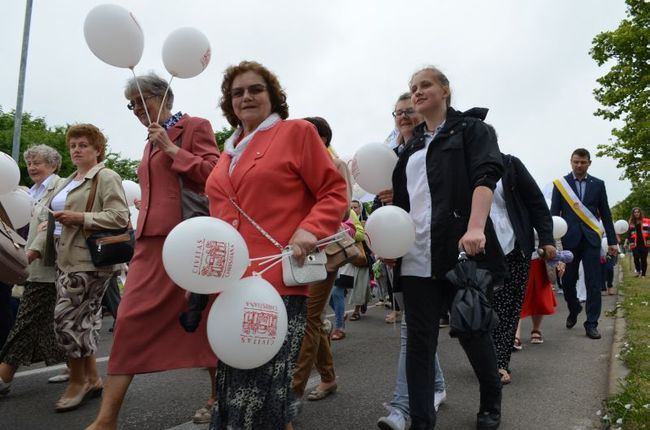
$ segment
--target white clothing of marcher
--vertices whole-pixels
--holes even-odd
[[[490,213],[490,217],[494,226],[497,237],[504,254],[507,255],[514,250],[516,240],[512,224],[509,218],[507,210],[503,186],[502,180],[498,180],[494,193]]]
[[[580,302],[585,302],[587,297],[586,290],[584,270],[582,262],[581,262],[579,266],[579,277],[577,281],[576,286],[577,297]]]
[[[70,191],[80,185],[84,181],[83,180],[73,180],[68,183],[59,193],[52,198],[50,206],[53,211],[60,211],[64,210],[67,197]],[[60,237],[62,230],[62,224],[58,222],[55,222],[54,237]]]
[[[425,133],[425,146],[411,155],[406,166],[407,189],[410,202],[410,214],[415,226],[416,233],[414,245],[402,259],[401,276],[431,277],[431,218],[432,208],[431,197],[426,170],[426,157],[429,146],[437,134],[444,127],[444,122],[433,131]]]

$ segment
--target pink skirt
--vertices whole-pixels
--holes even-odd
[[[546,272],[546,265],[544,260],[536,259],[531,262],[528,281],[524,300],[520,317],[523,318],[534,315],[549,315],[554,314],[557,304],[554,292],[550,281]]]
[[[108,375],[127,375],[154,372],[182,368],[193,368],[216,367],[217,359],[208,343],[206,328],[207,315],[214,298],[203,313],[200,327],[193,333],[186,332],[179,323],[179,314],[187,309],[186,291],[175,285],[167,275],[162,262],[162,249],[165,237],[154,237],[141,237],[136,241],[135,254],[130,264],[123,298],[119,306],[114,335],[114,339],[108,365]]]

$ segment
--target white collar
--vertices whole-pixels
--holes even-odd
[[[224,152],[231,156],[231,161],[229,169],[229,174],[232,174],[238,160],[241,156],[249,143],[257,132],[267,130],[271,128],[282,119],[277,113],[273,113],[268,117],[251,133],[245,137],[235,146],[235,144],[243,132],[242,126],[238,126],[238,127],[231,137],[226,140],[224,147]]]

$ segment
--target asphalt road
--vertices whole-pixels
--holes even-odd
[[[588,340],[581,327],[583,315],[574,329],[568,331],[564,326],[566,311],[562,297],[558,296],[558,313],[546,319],[543,328],[545,341],[544,345],[532,345],[527,341],[531,321],[526,321],[523,328],[524,350],[513,355],[513,383],[504,388],[502,430],[517,429],[574,430],[600,428],[596,413],[606,395],[608,370],[613,333],[613,319],[603,316],[600,324],[603,340]],[[399,341],[399,326],[386,324],[383,320],[386,310],[372,307],[360,321],[347,323],[347,339],[333,343],[339,391],[324,401],[307,403],[295,423],[296,430],[374,429],[378,418],[387,412],[381,404],[389,401],[394,387]],[[208,398],[210,384],[207,371],[200,369],[189,369],[137,376],[128,393],[121,415],[120,428],[125,430],[158,429],[195,430],[208,428],[188,423],[194,413]],[[33,366],[20,371],[8,396],[0,398],[0,430],[83,429],[94,417],[99,407],[99,399],[91,400],[75,411],[61,414],[54,413],[54,404],[63,391],[63,385],[47,384],[47,378],[56,374],[61,369]],[[457,341],[443,329],[440,335],[439,353],[447,384],[448,399],[439,412],[437,429],[475,429],[475,414],[478,408],[478,387],[471,369]],[[106,373],[106,358],[110,354],[111,335],[107,331],[113,320],[106,317],[98,356],[100,372]],[[605,297],[602,312],[614,307],[614,297]]]

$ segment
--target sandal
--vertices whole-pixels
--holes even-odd
[[[312,401],[318,401],[324,399],[335,392],[336,392],[337,388],[337,384],[334,384],[329,388],[325,390],[322,390],[318,387],[309,393],[307,397],[307,400]]]
[[[521,351],[523,348],[521,341],[518,337],[515,337],[513,346],[513,350],[516,352],[517,351]]]
[[[507,385],[511,383],[511,376],[509,371],[505,369],[499,369],[500,378],[502,385]]]
[[[86,396],[86,398],[96,398],[101,397],[103,391],[104,385],[100,377],[96,382],[92,384],[88,384],[88,390]]]
[[[192,419],[193,424],[205,424],[210,423],[212,415],[214,404],[207,403],[204,407],[197,410]]]
[[[331,340],[335,341],[344,339],[346,335],[344,331],[341,329],[335,329],[331,336]]]
[[[349,321],[356,321],[360,319],[361,317],[360,313],[355,311],[355,312],[352,313],[349,319],[351,320]]]
[[[536,330],[532,330],[531,333],[530,343],[533,344],[543,344],[544,342],[543,337],[541,331]]]

